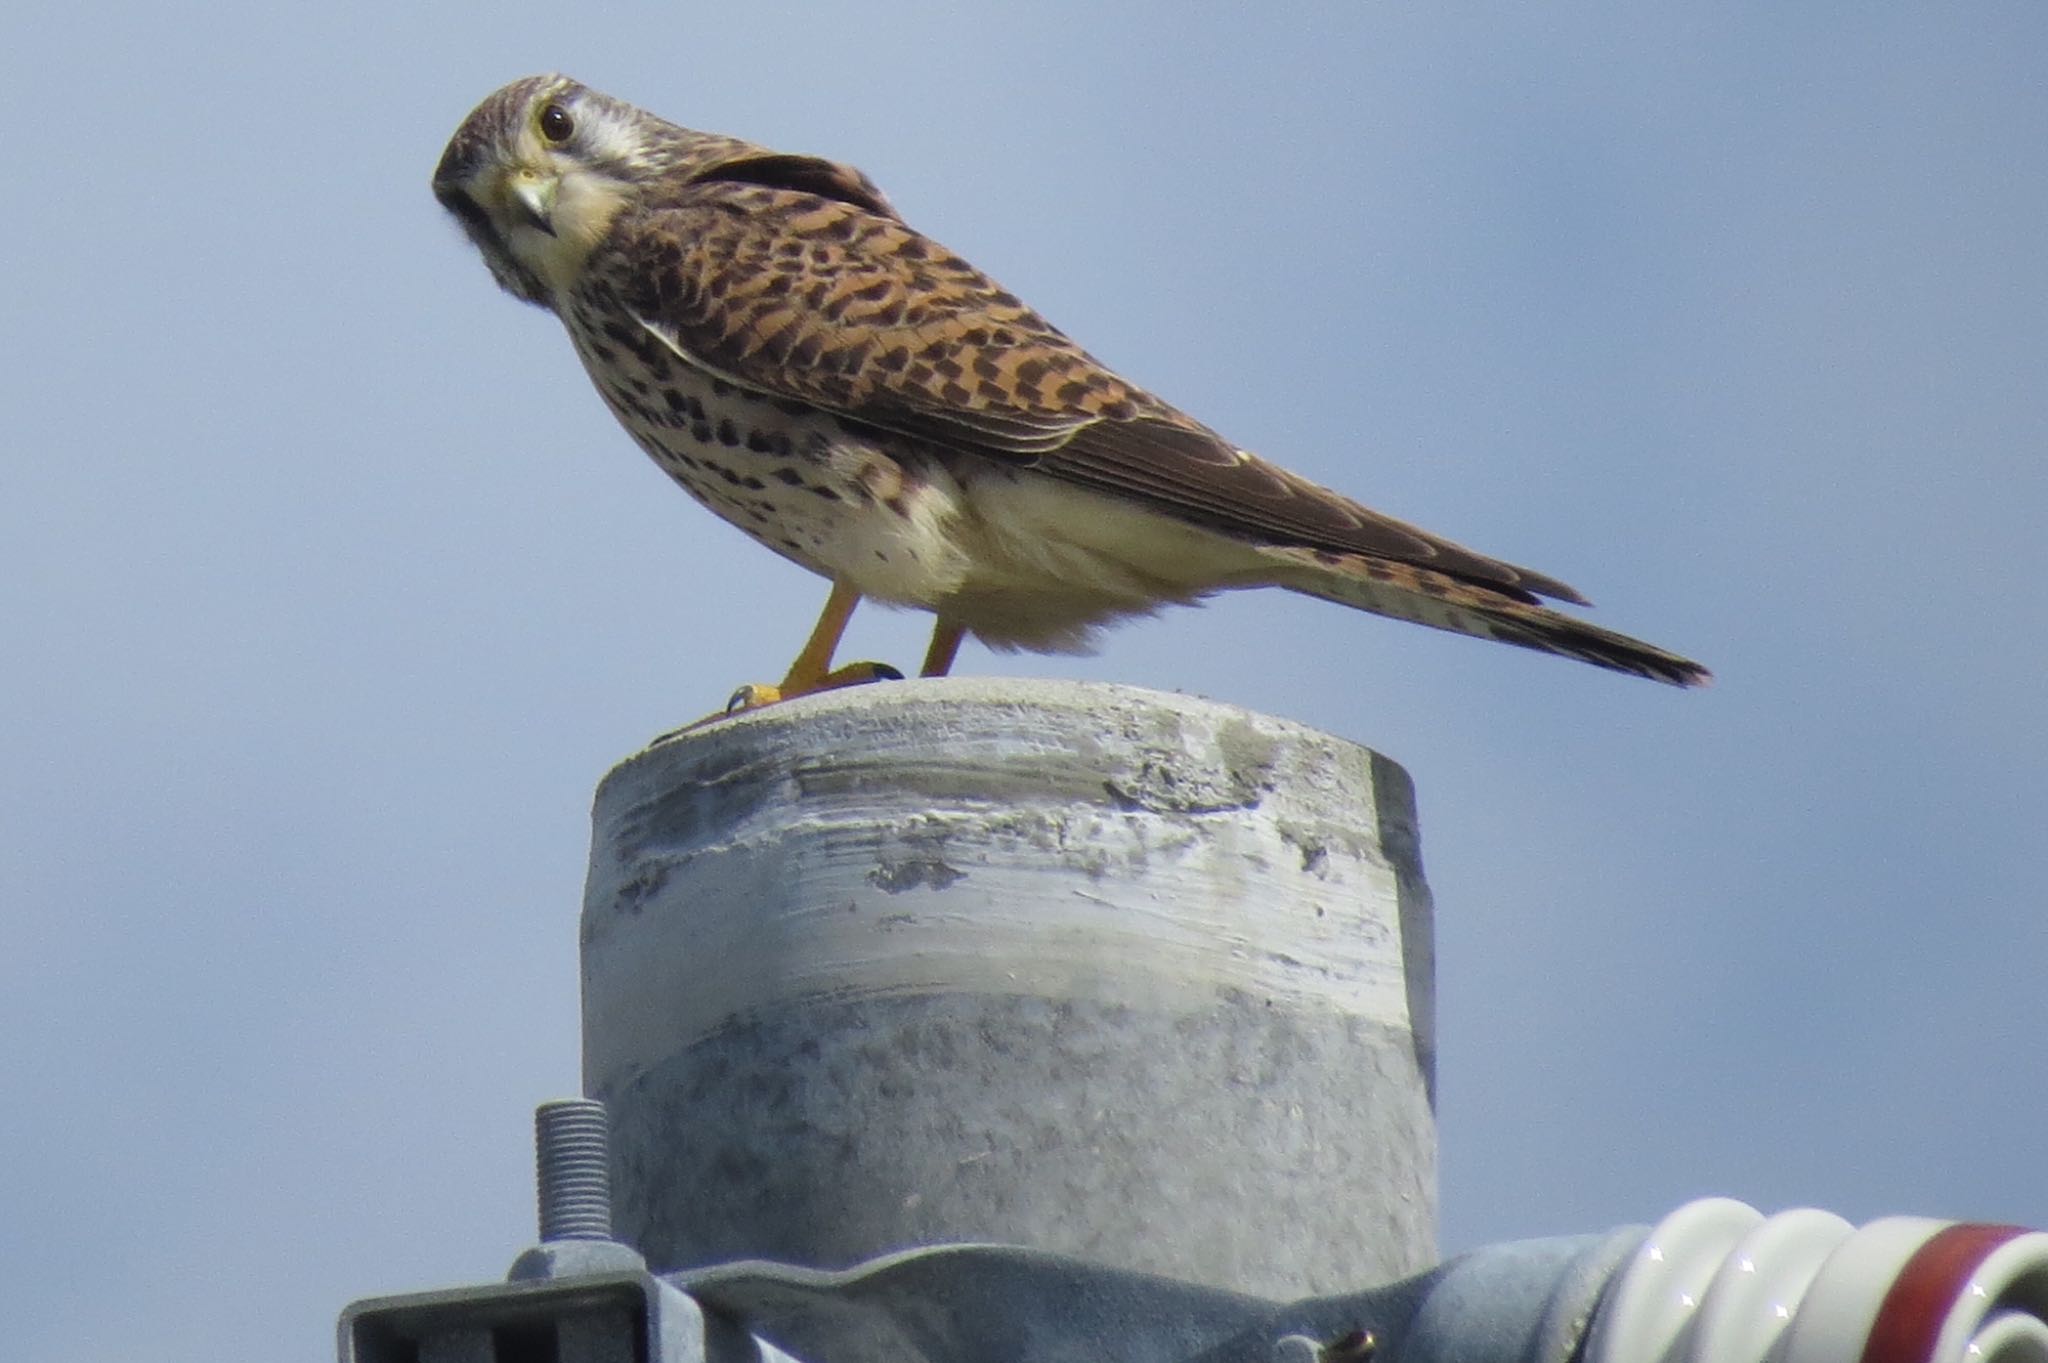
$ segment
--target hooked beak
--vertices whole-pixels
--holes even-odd
[[[551,219],[560,185],[560,178],[526,172],[515,175],[508,186],[508,195],[511,206],[526,224],[550,236],[557,235]]]

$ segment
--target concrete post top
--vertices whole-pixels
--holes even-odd
[[[671,946],[703,971],[685,998],[662,1002],[688,1035],[716,1025],[744,998],[763,1003],[824,991],[851,998],[924,988],[1151,999],[1162,1006],[1204,1006],[1222,991],[1427,1030],[1428,928],[1410,784],[1399,766],[1362,747],[1299,725],[1199,698],[1107,685],[983,678],[875,684],[786,703],[667,738],[616,767],[600,786],[584,924],[586,963],[618,960],[631,974],[644,970],[657,920],[673,922]]]
[[[965,763],[984,773],[990,762],[1029,762],[1041,796],[1062,785],[1072,795],[1165,812],[1199,813],[1255,804],[1284,781],[1305,780],[1317,800],[1341,799],[1349,781],[1362,804],[1406,808],[1412,825],[1413,787],[1403,767],[1366,747],[1295,722],[1201,697],[1118,684],[1032,679],[966,677],[896,681],[845,688],[755,710],[665,736],[620,762],[600,783],[596,800],[601,807],[615,799],[614,784],[649,779],[672,782],[679,766],[715,771],[729,764],[782,754],[821,770],[835,766],[835,756],[879,747],[940,770]],[[1129,788],[1117,782],[1113,756],[1150,755],[1157,760],[1130,773]]]
[[[988,678],[880,683],[784,703],[665,739],[617,767],[599,787],[582,931],[586,1091],[611,1103],[627,1182],[625,1236],[656,1264],[710,1263],[745,1255],[833,1265],[905,1245],[993,1239],[1082,1254],[1198,1281],[1321,1286],[1420,1267],[1433,1257],[1433,979],[1429,903],[1417,855],[1411,787],[1399,767],[1355,743],[1206,699],[1114,686]]]

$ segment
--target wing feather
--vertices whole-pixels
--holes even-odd
[[[1208,428],[1117,375],[973,266],[905,225],[870,186],[806,164],[776,162],[756,174],[695,181],[617,224],[613,266],[599,281],[681,357],[749,390],[830,410],[853,421],[986,457],[1014,462],[1255,541],[1422,566],[1526,602],[1544,596],[1582,604],[1584,598],[1560,581],[1483,555],[1378,512],[1240,450]]]

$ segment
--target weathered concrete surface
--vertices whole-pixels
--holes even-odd
[[[623,763],[601,784],[583,927],[585,1090],[610,1104],[618,1166],[617,1230],[661,1269],[755,1256],[833,1267],[915,1243],[996,1239],[1279,1297],[1348,1288],[1434,1263],[1433,965],[1409,781],[1396,765],[1364,749],[1289,723],[1193,698],[1102,685],[957,679],[877,685],[778,706],[664,742]]]

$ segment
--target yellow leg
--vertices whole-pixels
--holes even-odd
[[[820,617],[812,633],[785,676],[779,688],[782,698],[789,698],[817,689],[830,672],[832,658],[861,596],[857,591],[843,582],[835,581]]]
[[[942,677],[947,675],[955,659],[964,635],[964,627],[940,618],[936,622],[929,647],[920,672],[920,677]]]
[[[758,708],[818,691],[883,679],[898,679],[902,674],[885,664],[869,662],[851,664],[833,671],[832,659],[861,595],[855,588],[836,580],[816,626],[779,686],[748,684],[738,689],[729,700],[725,714]]]

